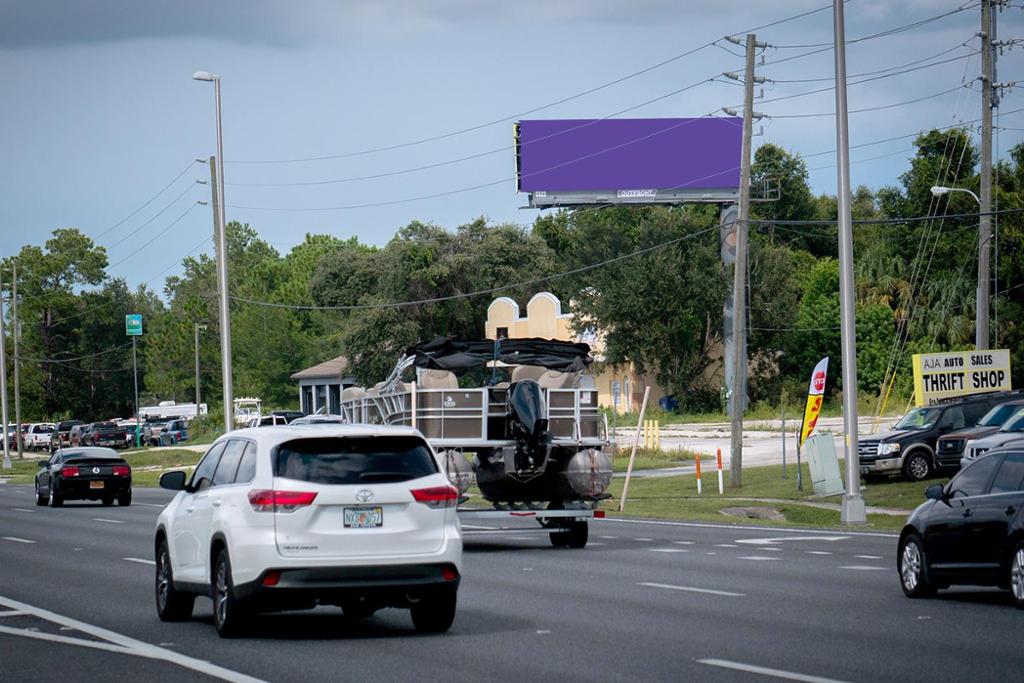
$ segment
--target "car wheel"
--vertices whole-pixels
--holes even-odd
[[[49,487],[49,505],[52,507],[59,507],[63,506],[64,501],[63,496],[56,492],[55,487],[52,480]]]
[[[157,550],[155,581],[155,593],[157,613],[161,621],[169,622],[186,620],[191,617],[196,596],[176,590],[173,584],[173,574],[167,541],[163,540]]]
[[[48,498],[40,492],[38,482],[36,482],[35,487],[35,500],[37,506],[46,506],[48,502]]]
[[[223,548],[218,554],[214,567],[214,583],[213,600],[214,624],[218,633],[221,637],[228,638],[237,635],[245,618],[242,602],[235,596],[228,553]]]
[[[932,471],[932,467],[930,459],[923,453],[919,451],[910,453],[906,458],[903,467],[903,472],[906,478],[912,481],[921,481],[929,477]]]
[[[1018,609],[1024,609],[1024,542],[1019,542],[1015,548],[1009,564],[1009,580],[1013,601]]]
[[[456,611],[457,601],[457,592],[454,588],[438,592],[424,597],[411,606],[411,616],[413,624],[417,631],[424,633],[439,633],[447,631],[453,623]]]
[[[119,495],[117,499],[119,507],[130,506],[132,501],[132,493],[131,489],[129,489]]]
[[[898,565],[901,587],[905,595],[910,598],[924,598],[934,596],[936,591],[935,585],[929,580],[926,556],[922,539],[916,534],[910,534],[900,543],[898,558]]]

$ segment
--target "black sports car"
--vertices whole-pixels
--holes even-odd
[[[1024,609],[1024,449],[1006,448],[979,458],[966,467],[945,486],[934,484],[926,490],[927,500],[910,515],[900,539],[897,563],[902,589],[908,597],[930,597],[937,590],[954,584],[993,585],[1011,590],[1013,602]]]
[[[126,460],[109,448],[94,447],[60,448],[49,459],[39,461],[39,469],[35,477],[36,505],[59,507],[67,500],[100,500],[106,506],[112,505],[115,498],[120,506],[130,505],[132,500],[131,469]]]

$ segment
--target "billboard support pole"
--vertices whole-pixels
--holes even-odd
[[[744,98],[743,127],[738,215],[736,226],[736,255],[734,269],[733,299],[733,369],[730,393],[731,421],[730,477],[730,487],[735,488],[742,486],[742,423],[745,404],[744,380],[747,367],[746,331],[746,303],[747,244],[750,197],[752,126],[753,119],[758,116],[753,110],[755,75],[755,50],[765,45],[757,43],[755,34],[746,34],[746,63],[744,77]]]
[[[833,0],[837,155],[837,198],[839,233],[841,341],[843,396],[844,453],[846,470],[846,491],[841,504],[841,524],[863,524],[867,522],[865,505],[860,489],[858,438],[858,420],[855,313],[851,205],[850,198],[848,114],[846,83],[844,0]]]

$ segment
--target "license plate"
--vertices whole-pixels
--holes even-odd
[[[104,482],[102,481],[91,481],[90,484],[90,488],[93,489],[103,489],[104,487]]]
[[[344,516],[344,527],[349,528],[372,528],[382,526],[383,518],[382,507],[377,506],[373,507],[345,507],[343,512]]]

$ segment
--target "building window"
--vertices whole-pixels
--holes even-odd
[[[508,339],[508,327],[497,327],[496,338],[499,339]]]

